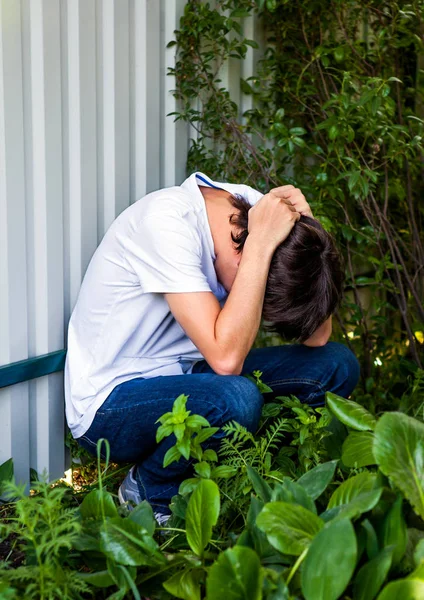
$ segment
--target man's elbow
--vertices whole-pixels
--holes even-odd
[[[216,374],[221,375],[240,375],[242,371],[243,363],[237,358],[230,357],[224,359],[218,360],[213,364],[211,365]]]
[[[326,345],[329,340],[329,336],[325,338],[319,338],[312,340],[307,340],[302,344],[309,347],[322,347]]]

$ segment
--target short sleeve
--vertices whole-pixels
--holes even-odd
[[[245,185],[245,196],[250,204],[253,206],[257,202],[263,197],[263,194],[257,190],[247,185]]]
[[[179,214],[167,215],[151,215],[145,218],[125,241],[125,248],[126,258],[131,268],[137,276],[143,292],[149,293],[195,292],[211,291],[206,276],[202,270],[202,242],[198,231],[194,224]]]

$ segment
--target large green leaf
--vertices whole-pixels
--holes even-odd
[[[335,491],[331,497],[328,506],[327,511],[320,516],[324,521],[328,521],[336,517],[353,519],[366,512],[373,509],[380,499],[383,489],[380,485],[378,475],[365,472],[350,478],[341,484]]]
[[[329,500],[328,506],[329,510],[335,506],[346,505],[354,498],[363,493],[368,492],[374,489],[378,486],[378,482],[377,475],[367,472],[363,472],[346,480],[336,488]]]
[[[201,597],[200,592],[200,580],[202,576],[202,571],[198,569],[189,569],[177,572],[169,579],[163,583],[164,588],[173,596],[171,597],[179,598],[183,600],[200,600]]]
[[[260,600],[262,597],[262,573],[260,561],[257,555],[252,549],[242,546],[236,546],[220,554],[217,560],[210,568],[206,583],[207,600]]]
[[[212,529],[218,520],[220,508],[220,498],[219,489],[216,483],[212,480],[202,479],[190,497],[185,516],[186,522],[186,533],[188,544],[195,554],[201,556],[212,536]]]
[[[88,518],[100,519],[104,511],[104,516],[113,518],[118,516],[117,508],[110,493],[106,492],[103,490],[95,489],[86,495],[79,508],[81,515],[83,519],[90,519]],[[103,512],[101,511],[103,506]]]
[[[95,587],[104,588],[110,587],[114,582],[110,574],[107,570],[100,571],[91,573],[84,573],[78,572],[76,573],[77,577]]]
[[[255,469],[248,465],[247,468],[247,473],[252,483],[254,489],[259,498],[264,502],[269,502],[271,499],[272,491],[269,485],[259,474]]]
[[[349,519],[340,519],[329,523],[316,535],[310,546],[303,566],[301,578],[302,592],[307,600],[337,600],[346,588],[353,574],[356,565],[357,553],[357,543],[354,529]]]
[[[314,502],[303,487],[297,483],[285,478],[285,481],[281,484],[277,484],[273,489],[271,501],[279,501],[297,504],[316,514],[316,507]]]
[[[310,497],[315,500],[323,493],[333,478],[338,461],[339,460],[334,460],[318,465],[306,473],[297,480],[297,483],[302,486]]]
[[[309,546],[313,538],[323,526],[323,521],[313,513],[299,505],[282,502],[271,502],[266,505],[257,518],[257,526],[266,533],[269,541],[276,549],[283,553],[297,556],[301,554],[305,548]]]
[[[394,484],[400,489],[418,514],[424,519],[424,424],[413,418],[398,412],[384,414],[379,420],[375,430],[375,436],[373,448],[373,453],[382,472],[391,479]]]
[[[392,548],[385,548],[373,559],[361,567],[355,579],[353,590],[353,600],[374,600],[385,580],[389,572],[392,562]]]
[[[342,423],[351,428],[360,431],[373,430],[376,424],[376,420],[374,416],[361,405],[357,403],[339,396],[331,392],[327,392],[326,395],[327,406],[331,411]]]
[[[238,539],[237,544],[252,547],[261,559],[266,557],[275,556],[276,552],[275,548],[270,544],[266,535],[263,531],[260,530],[256,524],[257,517],[265,505],[259,498],[252,494],[250,506],[247,514],[246,525],[247,527],[242,535]]]
[[[6,461],[0,465],[0,491],[2,486],[2,485],[7,482],[11,482],[13,478],[14,472],[14,468],[13,459],[11,458]]]
[[[342,460],[345,466],[360,468],[362,467],[376,464],[376,461],[372,451],[373,445],[374,434],[367,431],[360,432],[352,431],[343,443],[342,452]]]
[[[150,565],[156,565],[161,563],[166,560],[159,552],[156,542],[146,533],[145,529],[141,527],[129,519],[117,517],[109,520],[105,522],[100,533],[100,550],[109,558],[120,564],[131,566]]]
[[[408,579],[400,580],[389,583],[378,596],[377,600],[423,600],[424,596],[424,581]]]
[[[147,531],[149,535],[153,536],[156,526],[156,522],[151,505],[145,500],[144,500],[136,506],[130,513],[128,518],[136,523]]]
[[[391,546],[393,550],[392,555],[392,561],[394,565],[398,565],[405,553],[407,545],[407,528],[402,509],[403,500],[400,496],[394,503],[387,514],[383,523],[381,534],[382,542],[382,546],[385,547]]]

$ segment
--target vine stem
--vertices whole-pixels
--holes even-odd
[[[296,572],[302,563],[308,551],[307,547],[298,558],[291,570],[288,577],[286,582],[287,586],[289,585]]]

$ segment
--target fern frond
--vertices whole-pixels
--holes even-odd
[[[234,442],[240,442],[244,443],[249,441],[253,444],[257,443],[256,442],[254,435],[246,429],[246,428],[235,421],[232,421],[223,426],[223,430],[226,434],[226,436],[231,436]]]

